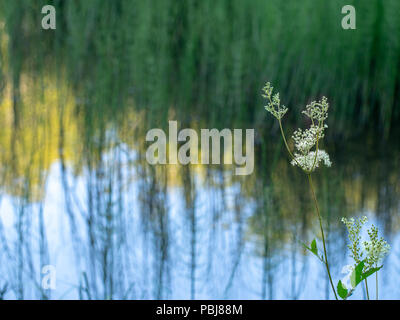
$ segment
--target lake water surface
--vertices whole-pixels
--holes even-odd
[[[276,79],[282,90],[282,99],[290,108],[286,128],[289,137],[295,126],[307,125],[298,110],[312,98],[327,95],[332,105],[324,147],[329,153],[333,164],[331,168],[318,169],[313,177],[327,235],[328,254],[335,284],[342,276],[342,267],[351,262],[347,252],[347,233],[340,217],[369,217],[368,227],[374,223],[392,247],[380,274],[380,298],[400,299],[400,135],[387,126],[383,111],[395,117],[398,113],[389,92],[395,92],[396,82],[388,70],[397,70],[389,57],[383,55],[382,63],[357,60],[347,48],[354,43],[344,35],[333,36],[336,29],[300,27],[293,21],[281,32],[261,28],[263,18],[250,5],[236,11],[238,5],[218,4],[214,11],[205,4],[175,5],[168,1],[156,4],[157,10],[138,3],[141,14],[137,16],[128,1],[102,1],[91,9],[84,1],[60,5],[62,14],[56,34],[44,33],[34,27],[36,22],[32,9],[9,2],[1,23],[1,72],[2,92],[0,103],[0,297],[7,299],[333,299],[324,266],[302,247],[302,242],[309,243],[319,232],[318,221],[305,175],[290,164],[276,125],[264,109],[260,91],[265,81]],[[146,159],[146,133],[153,128],[167,129],[169,120],[177,120],[179,128],[255,129],[254,173],[236,177],[233,165],[149,165]],[[55,266],[56,289],[44,289],[42,268],[47,265]],[[314,37],[333,40],[315,51],[312,30],[325,30]],[[295,4],[285,5],[272,2],[287,18]],[[375,44],[360,27],[359,40]],[[365,298],[361,285],[350,299]],[[370,294],[375,297],[375,279],[371,277]],[[267,35],[274,46],[270,48],[262,41]],[[305,21],[307,10],[295,12]],[[277,28],[277,22],[270,17],[266,20]],[[356,61],[357,69],[346,68]],[[298,28],[294,39],[289,33]],[[371,76],[375,82],[363,81]]]

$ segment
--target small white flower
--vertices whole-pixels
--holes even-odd
[[[363,242],[363,246],[366,253],[366,265],[369,267],[377,266],[383,259],[387,255],[390,250],[390,246],[382,237],[378,239],[378,228],[373,225],[367,232],[369,236],[370,240]]]
[[[271,83],[267,82],[263,89],[263,97],[267,99],[268,101],[268,105],[264,108],[269,112],[273,115],[273,116],[279,120],[285,115],[288,110],[285,106],[280,104],[280,98],[279,93],[277,93],[273,95],[273,87],[269,84]]]
[[[328,126],[324,123],[328,116],[328,111],[329,105],[326,97],[324,97],[319,101],[314,101],[309,104],[303,112],[306,115],[311,119],[311,126],[306,130],[297,129],[292,136],[295,144],[296,152],[292,153],[289,148],[286,142],[285,136],[282,129],[281,120],[288,110],[285,106],[280,104],[280,98],[279,93],[273,94],[273,88],[268,81],[262,90],[263,92],[262,96],[267,99],[268,104],[264,108],[273,115],[279,122],[286,147],[289,153],[293,158],[291,162],[292,166],[298,166],[309,174],[311,172],[318,168],[321,162],[330,168],[331,162],[328,153],[319,149],[319,140],[324,139],[324,131]],[[310,151],[314,148],[314,151]]]
[[[307,154],[304,155],[295,153],[295,158],[290,163],[294,166],[298,166],[304,170],[309,172],[314,170],[319,167],[320,162],[323,162],[325,166],[329,167],[331,166],[331,162],[328,154],[323,150],[319,149],[316,155],[315,151],[312,151]]]
[[[346,289],[352,289],[351,282],[351,275],[354,269],[354,266],[350,265],[347,265],[343,267],[341,272],[342,274],[346,274],[345,277],[342,278],[341,281],[343,285]]]
[[[317,120],[319,122],[326,120],[328,116],[328,111],[329,105],[326,97],[324,97],[318,102],[314,101],[310,104],[306,106],[306,111],[305,109],[302,113],[306,114],[309,118],[313,120]]]
[[[317,142],[319,140],[323,138],[324,138],[324,129],[328,127],[327,126],[326,124],[323,126],[311,125],[309,129],[304,130],[304,131],[300,128],[295,131],[292,137],[295,143],[295,145],[296,149],[304,155],[308,153],[311,149]]]
[[[350,242],[347,246],[350,251],[350,255],[354,260],[356,264],[360,263],[364,257],[364,253],[360,245],[361,235],[361,231],[362,227],[368,220],[366,216],[356,219],[352,218],[348,219],[343,217],[341,220],[346,226],[348,231],[348,235]]]

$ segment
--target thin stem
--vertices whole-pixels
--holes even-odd
[[[312,172],[314,170],[316,163],[317,157],[319,146],[319,132],[318,130],[316,141],[316,147],[315,156],[312,168],[310,171]],[[320,121],[318,126],[319,128],[320,129],[321,129],[323,125],[323,121]],[[313,123],[314,125],[314,122]]]
[[[289,154],[293,159],[295,158],[290,150],[290,148],[288,146],[285,136],[283,129],[282,124],[280,119],[278,119],[279,124],[280,128],[284,143]]]
[[[281,121],[281,118],[277,117],[279,124],[282,137],[283,137],[284,143],[289,154],[293,159],[297,162],[294,156],[290,150],[290,148],[288,146],[285,135],[283,129]],[[271,99],[271,97],[272,96],[268,95],[268,99],[271,105],[275,105],[274,104]]]
[[[365,280],[365,285],[366,289],[367,299],[370,300],[368,287],[367,280],[366,278]]]
[[[331,286],[335,296],[336,300],[338,300],[338,299],[334,286],[330,272],[327,254],[325,239],[321,216],[316,197],[312,181],[311,174],[307,174],[308,176],[309,183],[316,209],[318,215],[320,228],[322,237],[324,253],[324,261],[327,271]]]
[[[282,137],[287,150],[289,154],[298,166],[301,167],[297,160],[294,156],[290,150],[290,149],[287,143],[283,129],[282,122],[281,124],[281,119],[278,119],[279,124]]]
[[[376,273],[376,300],[378,300],[378,270]]]

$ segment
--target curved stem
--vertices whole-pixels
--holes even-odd
[[[290,148],[288,146],[285,136],[283,129],[282,124],[280,119],[278,119],[279,124],[281,133],[283,138],[284,143],[289,154],[294,160],[295,158],[290,150]]]
[[[283,129],[281,121],[281,118],[277,117],[279,124],[282,137],[287,150],[290,156],[297,162],[294,156],[290,150],[290,148],[288,146],[285,135]],[[267,97],[271,105],[275,105],[274,104],[271,99],[271,97],[269,94]]]
[[[368,287],[367,280],[366,278],[365,280],[365,285],[366,289],[367,299],[370,300]]]
[[[298,166],[301,167],[297,160],[294,156],[290,150],[290,149],[287,143],[283,129],[283,127],[280,119],[278,119],[279,124],[282,137],[287,150],[289,154]]]
[[[316,209],[318,216],[321,233],[322,237],[324,253],[324,263],[326,267],[331,286],[335,296],[336,300],[338,300],[338,299],[334,286],[330,272],[327,254],[325,239],[323,227],[322,222],[322,220],[319,209],[318,204],[315,193],[312,181],[311,174],[307,174],[308,176],[309,183]]]

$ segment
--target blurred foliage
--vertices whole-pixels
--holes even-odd
[[[331,104],[330,122],[335,124],[335,133],[338,137],[353,135],[370,129],[384,133],[386,139],[400,117],[399,98],[400,80],[400,4],[398,0],[343,1],[292,0],[250,1],[235,0],[169,1],[162,0],[140,1],[131,0],[15,1],[2,0],[0,9],[4,35],[8,40],[8,49],[2,56],[10,61],[9,74],[17,86],[22,70],[46,73],[54,70],[66,72],[81,102],[80,108],[88,117],[87,125],[92,126],[100,112],[108,121],[120,115],[129,97],[135,97],[135,107],[149,110],[149,121],[164,126],[172,108],[175,116],[183,122],[206,122],[208,126],[223,127],[238,124],[271,128],[265,118],[260,91],[265,81],[272,81],[287,100],[282,102],[294,111],[301,109],[311,100],[326,94]],[[57,8],[57,31],[45,31],[41,29],[41,5],[52,3]],[[341,26],[341,8],[347,4],[355,4],[357,12],[357,30],[343,30]],[[300,120],[297,112],[289,112],[291,119],[298,124]]]
[[[0,0],[0,165],[1,192],[12,197],[13,206],[7,214],[14,217],[17,239],[9,257],[17,256],[16,265],[7,261],[16,297],[24,297],[23,267],[30,253],[32,216],[40,218],[46,198],[47,179],[53,164],[57,164],[60,172],[56,177],[63,191],[64,201],[58,212],[68,214],[77,254],[86,258],[87,267],[80,287],[88,297],[122,297],[135,274],[147,289],[146,277],[120,263],[119,255],[128,254],[132,248],[128,238],[137,243],[137,234],[131,231],[131,219],[139,215],[146,241],[154,252],[154,292],[148,296],[167,297],[172,243],[176,240],[168,200],[168,190],[178,190],[185,206],[182,212],[188,232],[184,244],[191,270],[191,295],[195,297],[195,279],[201,279],[196,261],[199,250],[218,255],[222,252],[214,249],[215,235],[227,224],[233,238],[231,267],[233,280],[246,241],[254,240],[254,252],[263,258],[263,278],[262,297],[273,297],[273,272],[283,258],[279,253],[289,245],[295,253],[298,240],[307,239],[315,219],[308,192],[303,192],[306,181],[299,171],[291,167],[281,145],[270,132],[278,129],[265,113],[261,90],[266,81],[273,82],[286,100],[281,102],[290,108],[288,116],[293,126],[303,124],[299,111],[311,101],[327,95],[331,106],[327,149],[332,156],[333,167],[316,175],[317,194],[332,237],[342,232],[341,240],[346,238],[343,227],[338,225],[338,217],[373,212],[388,234],[399,229],[399,160],[398,135],[394,125],[400,118],[399,100],[400,84],[400,6],[399,0],[329,1],[307,0],[217,0],[178,1],[168,0],[26,0],[20,1]],[[147,131],[155,127],[167,129],[168,120],[178,120],[180,128],[256,128],[255,173],[246,177],[233,176],[233,166],[149,166],[144,157],[147,145],[144,138]],[[41,29],[41,7],[51,3],[57,8],[57,27],[55,31]],[[341,30],[342,6],[354,3],[357,10],[357,30]],[[76,231],[78,217],[85,217],[87,237],[80,238]],[[40,236],[40,246],[47,247],[44,230]],[[220,271],[221,256],[214,257]],[[209,243],[204,243],[203,237],[210,232]],[[132,193],[133,185],[141,191],[138,195]],[[40,255],[45,261],[47,253],[44,248]],[[144,259],[144,270],[147,275],[149,267]],[[99,274],[104,286],[97,287]],[[0,243],[7,249],[7,240]]]

